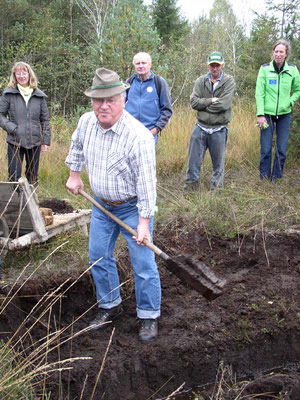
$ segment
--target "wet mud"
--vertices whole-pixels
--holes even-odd
[[[72,357],[92,357],[90,359],[72,363],[72,369],[61,373],[61,388],[58,388],[58,374],[50,375],[47,385],[54,399],[59,399],[59,389],[64,398],[75,399],[90,399],[104,358],[105,363],[95,390],[95,399],[141,400],[166,398],[182,384],[184,392],[215,381],[220,362],[231,367],[234,375],[238,378],[251,377],[252,381],[243,393],[246,398],[300,400],[300,236],[298,232],[277,233],[255,232],[247,236],[230,239],[207,238],[204,232],[194,229],[189,233],[178,230],[170,232],[160,225],[156,230],[155,243],[165,251],[178,256],[187,254],[210,267],[220,279],[226,279],[224,293],[212,301],[208,301],[196,291],[184,284],[166,268],[163,261],[158,260],[162,286],[162,313],[159,323],[159,337],[155,343],[139,343],[137,334],[139,325],[136,317],[134,289],[130,267],[124,270],[124,265],[130,265],[127,254],[120,256],[117,261],[123,265],[120,271],[121,280],[126,283],[121,288],[125,313],[102,331],[88,331],[61,345],[59,350],[49,354],[50,361]],[[78,279],[81,271],[77,270],[71,273],[58,273],[29,280],[0,318],[0,337],[4,339],[17,330],[20,323],[45,293],[51,293],[61,285],[60,291],[63,295],[31,333],[32,343],[58,329],[65,329],[65,337],[85,328],[96,313],[95,294],[91,277],[88,272]],[[263,371],[292,364],[295,368],[290,373],[264,376]],[[223,400],[235,399],[237,394],[229,390],[223,392]],[[210,399],[213,389],[204,389],[202,399]],[[3,295],[9,291],[7,287],[1,289]],[[192,397],[175,397],[187,399]]]

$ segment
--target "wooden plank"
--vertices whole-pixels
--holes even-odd
[[[78,213],[54,215],[54,223],[51,225],[46,227],[47,231],[47,236],[40,238],[35,231],[22,236],[16,239],[10,239],[0,238],[0,250],[3,246],[9,250],[15,250],[23,248],[29,246],[33,244],[44,242],[50,238],[62,232],[67,231],[76,227],[79,227],[86,236],[88,232],[87,225],[90,221],[91,215],[91,210],[80,210]]]
[[[58,225],[63,225],[68,223],[69,222],[75,221],[79,225],[84,224],[89,222],[91,217],[91,210],[89,209],[82,209],[84,210],[79,210],[75,212],[71,213],[61,214],[54,214],[53,224],[46,227],[47,232],[53,228]]]
[[[41,240],[38,236],[36,232],[31,232],[27,234],[20,237],[16,239],[8,239],[0,238],[0,248],[2,249],[3,247],[9,250],[15,250],[23,248],[29,246],[34,243],[39,243],[48,239]]]
[[[46,232],[44,221],[40,212],[36,198],[26,178],[20,178],[19,181],[20,185],[22,188],[24,192],[27,205],[27,208],[30,216],[34,231],[37,233],[38,237],[42,240],[46,238],[47,238],[47,230]]]
[[[70,214],[54,215],[54,224],[46,227],[49,237],[52,237],[64,231],[67,231],[76,227],[79,227],[86,236],[88,234],[87,225],[90,221],[91,215],[91,210],[82,210],[80,214]]]

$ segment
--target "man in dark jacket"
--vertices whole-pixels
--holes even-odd
[[[151,70],[151,56],[146,53],[139,53],[134,56],[133,61],[135,68],[135,73],[126,82],[130,84],[130,88],[127,93],[125,108],[129,113],[142,123],[145,127],[149,129],[154,136],[156,146],[159,134],[168,122],[172,114],[171,98],[167,82],[161,77],[155,74]]]
[[[198,182],[200,170],[207,149],[209,150],[212,161],[213,168],[213,172],[211,180],[211,190],[223,187],[225,153],[228,130],[228,124],[231,118],[231,108],[235,85],[234,79],[230,75],[223,73],[224,60],[221,52],[212,52],[208,58],[208,65],[209,73],[200,77],[196,80],[194,88],[190,98],[192,108],[197,111],[197,122],[193,130],[190,141],[188,157],[188,164],[186,174],[186,181],[183,188],[196,190]]]

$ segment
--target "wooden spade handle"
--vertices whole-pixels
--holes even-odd
[[[92,197],[86,193],[86,192],[79,188],[78,193],[84,197],[88,200],[105,214],[121,226],[126,230],[133,236],[137,237],[138,236],[136,231],[113,214],[104,207]],[[147,239],[143,239],[143,244],[149,248],[151,250],[157,255],[165,260],[169,259],[169,256]]]

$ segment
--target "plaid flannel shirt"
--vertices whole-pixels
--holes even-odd
[[[124,110],[121,117],[109,130],[103,130],[93,111],[86,113],[80,118],[77,128],[73,134],[71,146],[65,164],[73,171],[81,172],[85,164],[86,166],[90,184],[95,195],[102,199],[110,201],[123,201],[137,195],[137,206],[141,217],[148,218],[152,217],[157,209],[156,204],[156,176],[154,139],[149,130]]]

